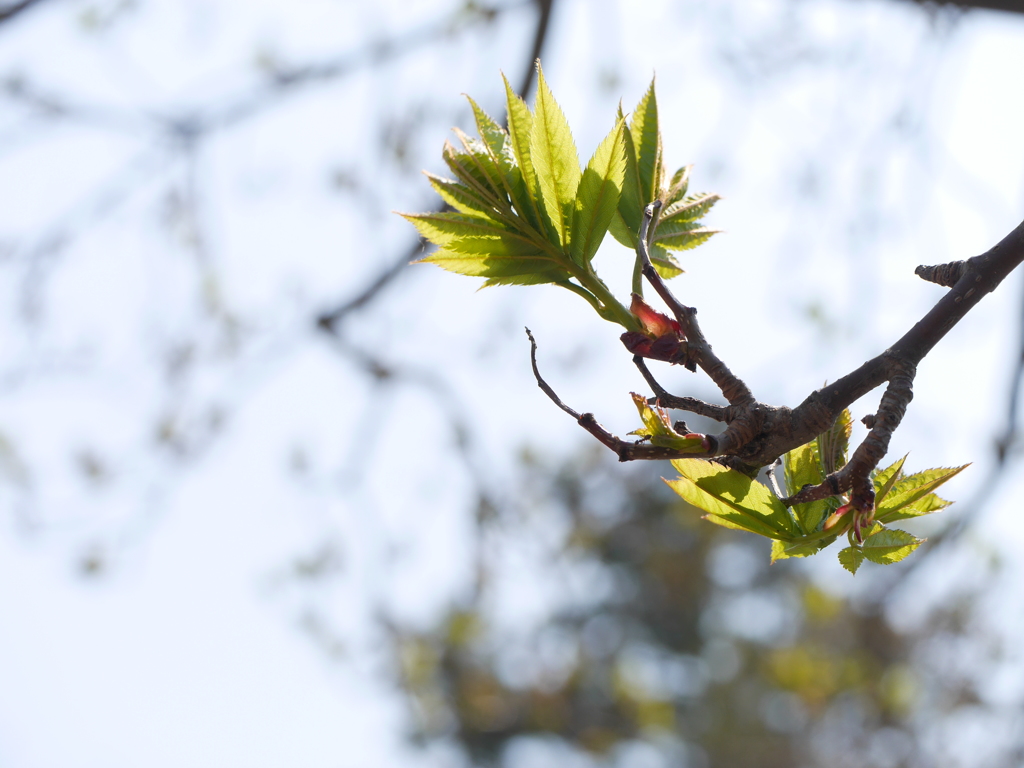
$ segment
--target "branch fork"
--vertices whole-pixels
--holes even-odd
[[[674,320],[651,308],[635,293],[631,310],[648,333],[630,332],[623,335],[623,344],[634,354],[633,361],[655,394],[648,402],[657,406],[688,411],[726,424],[723,433],[705,436],[704,451],[695,452],[620,439],[601,426],[592,413],[578,413],[563,402],[538,372],[536,341],[528,329],[533,370],[538,385],[552,401],[619,457],[619,461],[689,458],[710,459],[754,477],[761,468],[777,461],[783,454],[810,441],[831,427],[844,408],[883,383],[887,385],[876,412],[863,418],[870,431],[844,466],[828,475],[820,485],[808,486],[781,501],[788,506],[841,495],[850,499],[833,514],[834,525],[847,522],[840,519],[852,513],[852,528],[858,541],[874,521],[875,502],[871,474],[887,452],[892,432],[899,426],[912,399],[917,364],[964,315],[1024,260],[1024,222],[986,253],[967,260],[929,267],[919,266],[915,272],[924,279],[950,288],[946,295],[892,347],[821,390],[814,391],[795,409],[773,406],[757,401],[748,387],[713,352],[698,323],[696,309],[679,302],[653,266],[649,250],[649,232],[661,209],[660,200],[645,207],[638,238],[637,259],[643,276],[671,311]],[[698,367],[715,382],[729,406],[720,406],[666,392],[647,368],[645,357],[682,365],[694,372]]]

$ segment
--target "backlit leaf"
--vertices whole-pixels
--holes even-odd
[[[538,250],[537,246],[518,233],[513,232],[491,219],[476,215],[450,212],[438,212],[419,214],[400,214],[413,224],[424,238],[440,246],[448,246],[460,240],[470,239],[477,240],[490,238],[496,241],[495,246],[503,253],[510,254],[514,252],[530,252]],[[465,252],[480,252],[473,249]],[[508,245],[502,245],[506,240]]]
[[[818,445],[816,439],[785,454],[784,459],[784,477],[788,495],[793,495],[806,485],[819,485],[824,479],[818,454]],[[793,505],[792,509],[804,533],[811,533],[817,530],[825,516],[832,510],[826,499]]]
[[[452,272],[465,275],[492,278],[527,278],[534,275],[538,278],[537,282],[562,282],[568,277],[563,268],[549,257],[540,254],[530,257],[518,255],[513,257],[491,254],[479,254],[456,252],[443,247],[415,263],[434,264]],[[539,279],[549,275],[551,279]],[[522,279],[518,281],[522,285]]]
[[[497,211],[507,207],[507,200],[500,181],[496,176],[492,177],[481,171],[481,164],[473,159],[469,153],[457,150],[450,142],[446,141],[442,154],[444,160],[458,180],[471,189],[480,197],[488,201]]]
[[[697,196],[684,199],[666,207],[663,211],[660,218],[659,227],[671,221],[690,222],[700,220],[721,198],[716,194],[703,194]]]
[[[892,515],[897,512],[912,505],[927,496],[944,483],[965,469],[969,464],[954,468],[938,468],[926,470],[906,477],[896,483],[889,492],[882,504],[878,505],[876,517],[883,522],[897,518]]]
[[[624,122],[620,120],[598,147],[582,176],[576,193],[571,235],[571,254],[574,261],[582,266],[592,259],[604,237],[619,202],[626,162],[623,140]]]
[[[707,512],[717,524],[740,528],[772,538],[790,540],[797,534],[796,527],[785,507],[766,487],[741,473],[712,462],[698,459],[678,459],[671,462],[681,475],[677,480],[665,480],[673,490],[692,505]]]
[[[540,193],[537,175],[530,152],[530,139],[532,131],[533,116],[528,106],[513,90],[507,78],[503,75],[506,92],[508,133],[513,151],[521,176],[521,180],[526,193],[521,207],[516,206],[521,215],[525,216],[538,231],[554,237],[554,230],[539,202]]]
[[[682,223],[676,226],[681,230],[676,234],[656,233],[654,242],[662,247],[673,250],[688,250],[704,243],[719,231],[700,226],[696,223],[688,224]]]
[[[878,472],[873,479],[873,482],[876,496],[875,501],[876,507],[883,501],[897,481],[903,478],[902,471],[907,455],[901,458],[888,467]]]
[[[846,547],[838,553],[838,557],[839,561],[845,569],[855,574],[865,559],[865,553],[860,548],[854,547]]]
[[[630,434],[649,438],[652,445],[697,453],[701,453],[706,450],[702,436],[686,437],[675,431],[665,410],[657,406],[651,407],[642,395],[631,393],[632,397],[644,424],[643,428],[636,430]]]
[[[883,513],[884,518],[883,522],[891,522],[923,516],[948,507],[952,502],[943,499],[934,493],[930,493],[913,502],[894,510]]]
[[[898,529],[884,529],[867,537],[864,542],[862,549],[864,556],[872,562],[880,564],[889,564],[898,562],[906,557],[918,547],[922,541],[909,533]]]
[[[630,128],[636,154],[641,200],[641,209],[657,197],[660,189],[661,179],[662,149],[658,118],[658,111],[655,93],[655,81],[652,77],[651,84],[632,114]]]
[[[661,277],[665,279],[670,279],[683,273],[684,271],[676,258],[670,253],[659,245],[654,245],[650,250],[650,258],[653,265]]]
[[[664,203],[667,207],[684,198],[688,189],[688,183],[692,165],[687,165],[677,170],[672,178]]]
[[[819,458],[823,472],[827,475],[833,473],[846,464],[849,439],[852,432],[852,417],[848,407],[840,413],[831,427],[819,435],[817,439]]]
[[[536,172],[540,195],[545,210],[555,229],[562,247],[567,248],[569,244],[575,196],[582,175],[577,152],[567,120],[554,98],[538,65],[538,77],[537,94],[530,136],[529,151]]]
[[[618,242],[631,249],[635,249],[645,203],[643,203],[637,164],[636,149],[631,131],[625,130],[623,138],[625,161],[625,168],[621,194],[616,214],[609,229]]]
[[[473,99],[466,96],[472,108],[477,128],[483,142],[502,172],[506,173],[511,169],[514,158],[509,136],[506,130],[485,112],[479,106]]]
[[[465,162],[478,177],[486,181],[487,185],[499,199],[507,200],[507,191],[504,169],[494,157],[486,143],[477,138],[468,136],[458,128],[454,128],[453,131],[462,144],[464,149],[462,153]]]
[[[493,205],[483,198],[479,196],[475,190],[461,183],[426,173],[428,179],[434,189],[445,203],[461,213],[490,216],[494,215]]]
[[[811,536],[801,537],[791,542],[777,540],[772,543],[771,562],[794,557],[807,557],[816,554],[828,546],[837,538],[838,534],[827,532]]]

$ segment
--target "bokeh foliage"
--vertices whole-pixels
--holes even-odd
[[[766,542],[703,522],[695,509],[669,491],[649,465],[628,472],[594,455],[554,467],[535,457],[525,458],[523,485],[532,495],[519,510],[496,513],[481,520],[481,538],[498,529],[529,538],[532,518],[544,518],[562,534],[534,573],[498,575],[482,557],[479,587],[429,628],[394,628],[396,667],[412,706],[417,740],[455,742],[475,765],[535,764],[521,758],[524,743],[556,756],[570,750],[582,765],[683,765],[764,768],[804,765],[916,765],[921,757],[920,724],[965,701],[979,701],[971,683],[930,668],[918,648],[938,626],[949,626],[970,643],[970,624],[951,606],[913,632],[897,632],[885,618],[886,598],[899,576],[850,600],[826,588],[804,566],[791,560],[768,565]],[[527,590],[535,577],[566,597],[538,622],[499,618],[503,578]],[[634,762],[638,749],[647,750],[647,762]]]

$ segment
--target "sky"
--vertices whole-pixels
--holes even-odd
[[[0,767],[452,765],[450,751],[415,751],[402,738],[410,715],[392,686],[378,613],[421,625],[465,591],[471,575],[472,518],[467,505],[478,485],[513,496],[517,454],[526,445],[558,457],[586,445],[587,436],[545,400],[532,381],[522,327],[533,328],[546,376],[568,403],[622,434],[637,426],[628,392],[645,386],[618,347],[617,331],[553,288],[487,290],[428,266],[411,267],[371,309],[352,317],[338,346],[312,327],[316,313],[351,295],[408,248],[414,233],[392,210],[423,210],[434,204],[419,169],[441,170],[440,149],[452,125],[469,126],[463,92],[501,116],[501,70],[519,80],[532,33],[532,9],[516,5],[483,30],[450,31],[451,3],[241,2],[51,2],[0,30],[0,298]],[[695,165],[691,189],[723,194],[708,223],[726,232],[685,257],[678,293],[695,306],[714,349],[767,402],[790,405],[888,347],[940,297],[940,289],[913,276],[913,267],[982,253],[1019,223],[1024,206],[1024,97],[1015,74],[1024,70],[1024,19],[996,13],[929,17],[914,4],[893,2],[564,2],[557,7],[544,57],[545,74],[568,117],[584,160],[609,128],[620,97],[628,111],[656,72],[667,162]],[[889,450],[915,468],[975,464],[948,485],[949,498],[970,500],[988,474],[1020,335],[1021,278],[1015,274],[956,327],[919,368],[913,403]],[[965,553],[925,572],[920,582],[968,580],[988,554],[1007,562],[988,615],[996,630],[1019,640],[1022,533],[1015,518],[1014,464],[966,535]],[[338,61],[346,74],[268,96],[267,72],[313,61]],[[597,267],[624,296],[632,258],[608,238]],[[829,552],[811,564],[838,593],[857,589]],[[668,389],[713,398],[708,383],[676,369],[663,374]],[[368,377],[352,347],[373,353],[398,372],[389,378]],[[923,583],[901,597],[908,619],[941,590]],[[524,615],[542,610],[545,597],[522,588],[510,595]],[[1021,659],[992,696],[1021,697]],[[61,101],[66,117],[43,116],[24,93]],[[294,564],[319,558],[328,576],[302,580]],[[469,446],[460,454],[454,419],[468,425]],[[874,409],[875,393],[853,407],[855,419]],[[244,120],[230,110],[258,104]],[[188,128],[211,125],[198,141]]]

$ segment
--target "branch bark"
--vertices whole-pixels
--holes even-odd
[[[960,262],[917,268],[917,273],[926,280],[951,286],[937,304],[889,349],[823,389],[814,391],[795,409],[767,405],[756,400],[747,386],[713,353],[696,320],[696,310],[677,300],[651,263],[647,243],[648,228],[658,215],[659,202],[646,208],[637,247],[644,276],[673,313],[680,327],[680,349],[685,348],[686,367],[700,367],[715,383],[731,405],[718,407],[695,399],[670,395],[656,380],[639,354],[633,358],[660,405],[705,415],[728,424],[720,435],[708,436],[711,450],[706,453],[691,453],[622,440],[601,428],[592,414],[580,414],[565,405],[542,379],[536,364],[536,344],[530,335],[533,369],[539,385],[550,398],[618,456],[621,461],[694,457],[716,459],[752,476],[762,467],[775,462],[781,455],[808,442],[830,427],[845,408],[878,386],[888,383],[876,413],[866,419],[870,432],[844,467],[829,475],[819,486],[808,486],[783,501],[790,505],[850,492],[851,503],[861,516],[861,522],[870,522],[875,502],[869,475],[886,453],[892,433],[899,425],[913,396],[913,383],[918,364],[954,326],[1024,260],[1024,221],[986,253]]]

